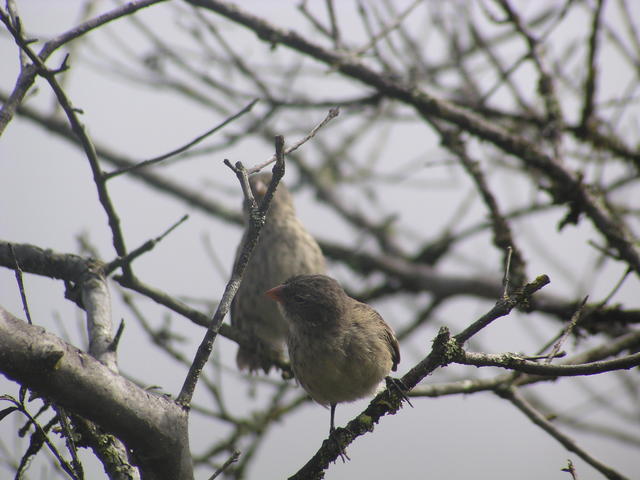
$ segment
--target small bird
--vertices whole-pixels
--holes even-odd
[[[232,325],[283,355],[288,328],[287,323],[276,304],[264,296],[264,291],[294,275],[300,274],[321,273],[325,272],[325,260],[320,248],[314,238],[310,235],[296,216],[291,194],[284,184],[280,181],[271,203],[257,244],[245,269],[241,284],[233,300],[230,311]],[[236,358],[238,367],[252,372],[262,368],[267,374],[272,365],[261,353],[259,342],[255,342],[256,348],[250,349],[239,346]],[[252,191],[257,202],[261,202],[266,192],[272,177],[270,172],[251,176],[249,180]],[[244,238],[238,249],[237,257],[244,242]],[[245,215],[249,212],[245,205]]]
[[[371,394],[391,370],[395,371],[400,360],[399,345],[392,329],[373,308],[348,296],[336,280],[324,275],[296,275],[265,293],[278,303],[289,323],[289,333],[287,340],[289,355],[294,375],[300,384],[316,402],[331,409],[330,436],[335,430],[334,420],[336,403],[353,401]]]

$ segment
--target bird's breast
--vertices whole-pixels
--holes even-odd
[[[350,402],[373,393],[380,382],[390,371],[392,363],[391,357],[387,349],[379,342],[354,337],[348,333],[342,336],[324,332],[317,332],[313,334],[308,331],[301,332],[294,327],[290,331],[288,341],[289,352],[294,373],[298,381],[317,403],[327,405],[331,403]]]

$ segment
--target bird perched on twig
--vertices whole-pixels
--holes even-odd
[[[291,194],[284,184],[280,182],[271,203],[257,244],[246,267],[241,283],[230,308],[231,324],[257,340],[253,349],[239,346],[236,359],[239,368],[255,371],[261,368],[267,373],[273,364],[261,352],[261,343],[282,354],[288,330],[287,323],[276,304],[264,296],[264,291],[294,275],[316,273],[323,273],[325,269],[325,259],[315,239],[310,235],[296,216]],[[270,172],[251,176],[249,182],[256,201],[260,202],[265,195],[271,179]],[[238,255],[245,240],[242,241],[238,250]]]
[[[391,370],[395,371],[400,360],[399,345],[392,329],[373,308],[348,296],[338,282],[326,275],[298,275],[267,291],[266,295],[277,301],[289,323],[289,332],[287,343],[293,373],[300,384],[316,402],[331,408],[330,434],[335,430],[334,421],[336,403],[349,402],[371,394]]]

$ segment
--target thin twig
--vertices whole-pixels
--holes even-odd
[[[620,288],[629,275],[633,271],[629,266],[621,277],[616,284],[609,293],[602,301],[597,304],[596,309],[599,309],[606,305],[610,301]]]
[[[567,465],[566,467],[561,469],[561,471],[565,472],[570,473],[571,476],[573,480],[578,480],[578,476],[575,467],[570,459],[567,460]]]
[[[213,480],[226,471],[231,464],[236,463],[240,455],[240,452],[236,450],[232,454],[225,462],[213,475],[209,477],[209,480]]]
[[[550,282],[549,278],[545,275],[541,275],[532,282],[523,287],[522,291],[515,293],[509,297],[500,299],[491,310],[454,337],[458,344],[462,345],[478,332],[495,320],[509,313],[515,306],[521,302],[523,298],[527,299],[534,293],[545,286]]]
[[[284,155],[283,151],[284,139],[279,136],[275,139],[276,151],[276,164],[273,169],[273,173],[271,182],[261,204],[257,206],[248,183],[248,173],[240,161],[234,166],[226,159],[225,164],[234,171],[240,182],[249,208],[249,224],[242,248],[218,306],[214,315],[210,321],[207,330],[197,351],[176,401],[187,408],[190,403],[201,372],[211,353],[215,339],[237,291],[250,256],[257,243],[260,232],[265,222],[266,214],[276,188],[284,173]]]
[[[331,37],[333,40],[335,49],[340,49],[341,47],[340,31],[338,25],[335,13],[334,5],[333,4],[333,0],[326,0],[326,4],[331,26]]]
[[[9,248],[15,264],[14,270],[19,290],[24,311],[29,324],[32,324],[32,321],[28,304],[25,291],[22,272],[14,250],[13,244],[9,244]]]
[[[77,137],[89,162],[98,194],[99,200],[107,216],[112,235],[112,241],[115,249],[119,256],[126,256],[126,250],[124,237],[120,228],[120,219],[109,196],[93,143],[79,119],[77,114],[79,110],[74,107],[55,77],[59,73],[68,69],[67,61],[69,57],[65,57],[60,67],[52,70],[47,67],[41,57],[32,50],[28,41],[24,39],[19,31],[9,22],[4,13],[0,10],[0,20],[4,23],[16,42],[38,69],[37,73],[43,77],[49,84],[65,113],[73,131]],[[123,273],[128,276],[132,275],[128,264],[123,264]]]
[[[133,250],[123,257],[119,257],[112,261],[104,267],[104,271],[105,275],[108,275],[122,265],[130,264],[134,259],[151,250],[170,233],[189,218],[188,214],[185,214],[164,232],[157,237],[149,240],[140,246]]]
[[[607,478],[611,480],[626,480],[627,478],[611,468],[597,460],[584,450],[571,438],[557,429],[546,417],[539,412],[520,395],[516,389],[511,388],[502,390],[498,394],[509,401],[529,418],[533,423],[537,425],[559,442],[568,450],[575,453],[583,460],[600,472]]]
[[[598,0],[593,17],[591,28],[591,34],[589,40],[589,48],[587,58],[587,77],[585,81],[584,92],[584,97],[581,115],[580,124],[581,128],[588,129],[588,125],[593,121],[595,113],[595,102],[597,87],[597,73],[596,58],[599,46],[599,35],[601,31],[600,24],[604,2],[603,0]]]
[[[36,418],[29,413],[23,402],[23,398],[19,401],[8,395],[1,395],[0,399],[12,403],[16,408],[19,411],[28,418],[29,422],[33,426],[36,431],[33,435],[39,435],[41,439],[47,446],[54,456],[63,470],[74,480],[79,480],[73,467],[65,460],[50,439],[45,429],[37,422]]]
[[[211,129],[200,135],[191,141],[184,145],[165,154],[146,160],[140,162],[134,165],[113,171],[104,175],[105,181],[125,173],[141,168],[158,163],[162,161],[186,151],[196,145],[209,136],[220,130],[244,114],[249,112],[258,101],[257,97],[235,114],[229,117]]]
[[[84,473],[82,465],[79,459],[74,433],[68,416],[64,408],[54,404],[53,408],[57,411],[60,425],[63,433],[68,450],[71,456],[71,466],[79,479],[84,479]]]
[[[557,355],[557,354],[564,343],[584,314],[585,308],[586,303],[588,299],[588,295],[584,297],[584,298],[572,316],[570,321],[568,325],[567,325],[559,339],[556,341],[545,363],[550,363]]]
[[[284,153],[286,155],[290,154],[316,135],[316,133],[334,118],[338,116],[340,112],[339,107],[335,107],[330,109],[326,117],[304,137],[285,150]],[[263,168],[276,161],[276,156],[275,154],[266,161],[253,167],[248,169],[247,172],[249,175],[257,172],[263,169]]]
[[[419,5],[424,2],[421,0],[416,0],[411,4],[377,34],[371,38],[367,44],[350,52],[348,54],[354,58],[363,54],[394,30],[398,28],[411,12]]]
[[[141,9],[167,0],[140,0],[136,2],[129,2],[112,10],[80,24],[45,43],[41,49],[38,55],[43,62],[47,60],[51,54],[63,45],[83,35],[92,30],[112,21],[134,13]],[[37,65],[26,65],[21,53],[21,72],[16,82],[16,86],[8,99],[0,109],[0,136],[11,120],[22,101],[33,84],[38,71]],[[4,15],[0,8],[0,17]]]
[[[511,265],[513,250],[513,246],[508,246],[507,249],[505,265],[503,280],[504,291],[503,292],[503,297],[507,297],[508,295],[510,283],[510,277]]]
[[[118,346],[122,335],[124,331],[125,324],[124,319],[121,319],[121,321],[114,337],[109,348],[113,352],[117,351]]]

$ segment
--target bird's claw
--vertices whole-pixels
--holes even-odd
[[[388,390],[395,390],[400,396],[404,400],[413,408],[413,406],[409,398],[406,394],[409,390],[404,384],[401,379],[397,379],[390,376],[385,377],[386,386]]]
[[[334,442],[338,450],[339,455],[344,464],[348,460],[350,460],[350,458],[347,454],[345,449],[342,446],[340,441],[339,441],[337,433],[338,429],[334,428],[330,428],[329,439]]]

